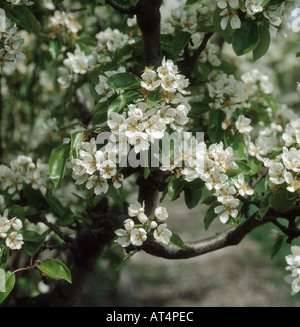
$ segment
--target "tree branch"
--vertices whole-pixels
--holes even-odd
[[[236,227],[202,240],[194,242],[185,242],[185,250],[179,248],[172,245],[165,245],[157,243],[152,240],[146,241],[142,247],[142,250],[149,254],[156,256],[161,257],[168,259],[186,259],[198,256],[224,248],[232,245],[236,245],[240,243],[245,236],[254,229],[274,219],[274,216],[265,216],[265,220],[257,220],[254,215]]]
[[[123,7],[113,0],[106,0],[105,3],[109,5],[113,8],[119,12],[123,14],[136,14],[136,6]]]
[[[140,0],[136,6],[136,11],[137,21],[138,25],[141,30],[142,34],[144,51],[145,63],[146,66],[152,66],[156,68],[161,64],[162,56],[160,34],[160,18],[161,20],[160,11],[160,7],[162,3],[162,0]]]

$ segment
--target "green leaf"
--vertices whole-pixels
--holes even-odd
[[[197,117],[202,114],[212,109],[210,107],[207,103],[197,102],[191,102],[190,105],[191,105],[191,109],[188,114],[188,117],[193,118]]]
[[[7,297],[11,292],[14,287],[15,283],[15,275],[12,273],[8,271],[6,272],[5,273],[5,290],[4,292],[0,292],[0,303],[2,303]],[[3,271],[1,270],[2,271],[1,276],[3,275]]]
[[[12,6],[8,5],[4,5],[4,7],[5,11],[9,18],[13,19],[16,23],[24,28],[27,32],[32,33],[38,34],[40,30],[40,24],[30,9],[25,5]]]
[[[240,29],[235,30],[232,37],[232,46],[235,53],[239,56],[246,54],[254,50],[257,46],[259,42],[259,33],[257,24],[249,21],[243,21]]]
[[[258,210],[258,214],[257,218],[258,220],[262,220],[267,213],[269,209],[270,205],[270,198],[273,193],[271,192],[266,194],[265,194],[260,203],[260,209]]]
[[[183,250],[186,250],[185,245],[183,241],[180,237],[180,236],[174,233],[173,232],[170,238],[170,243],[175,246]]]
[[[267,52],[269,48],[271,40],[271,37],[269,29],[269,25],[264,24],[260,26],[259,27],[259,42],[257,46],[253,51],[253,60],[255,61],[259,59],[264,56]]]
[[[3,248],[0,254],[0,268],[5,269],[6,267],[8,256],[8,255],[10,251],[11,250],[7,247]]]
[[[200,2],[202,0],[187,0],[185,4],[185,7],[191,6]]]
[[[248,161],[247,162],[248,166],[250,167],[250,171],[249,173],[250,175],[254,175],[258,173],[261,167],[262,163],[262,162],[255,157],[249,157]]]
[[[279,251],[283,243],[283,237],[279,237],[275,242],[272,248],[271,255],[271,259],[275,258],[274,257]]]
[[[209,227],[214,220],[218,215],[216,214],[214,210],[220,203],[216,202],[215,202],[207,209],[206,213],[204,217],[204,222],[203,220],[205,230],[208,230]]]
[[[175,174],[170,180],[168,186],[168,195],[170,199],[170,200],[175,201],[173,200],[177,199],[184,187],[185,183],[185,181],[180,178],[176,178],[178,177]]]
[[[190,40],[191,38],[191,34],[188,32],[180,31],[180,32],[176,34],[173,38],[172,45],[173,49],[172,54],[176,59],[186,45]]]
[[[210,140],[213,143],[219,143],[222,139],[224,135],[224,131],[222,127],[222,123],[225,118],[225,114],[223,111],[219,110],[211,110],[209,113],[208,128],[207,132]]]
[[[270,196],[270,205],[277,211],[281,213],[283,213],[287,211],[293,206],[295,198],[294,197],[290,198],[287,190],[286,189],[282,189],[275,193]]]
[[[65,215],[67,210],[61,203],[58,199],[52,196],[47,196],[45,199],[49,206],[52,211],[57,215],[61,217]]]
[[[70,283],[71,283],[71,274],[69,270],[65,264],[58,260],[50,258],[43,260],[39,265],[35,266],[47,276],[50,278],[57,280],[65,280]]]
[[[109,118],[111,113],[114,112],[118,112],[122,110],[126,105],[132,102],[138,98],[140,94],[137,92],[132,90],[128,90],[130,91],[125,92],[117,97],[110,105],[107,111],[107,117]]]
[[[30,256],[32,256],[36,254],[39,250],[43,244],[45,240],[46,235],[41,235],[34,231],[28,230],[26,230],[22,232],[23,237],[24,245],[23,247],[25,252]]]
[[[50,40],[48,50],[52,58],[53,59],[57,59],[61,52],[61,44],[59,40],[57,39],[52,39],[54,40]]]
[[[29,206],[25,206],[13,205],[13,206],[9,208],[9,215],[13,217],[16,217],[20,219],[24,219],[27,216],[31,216],[36,214],[37,212],[37,210]]]
[[[111,76],[107,79],[107,82],[108,86],[114,89],[119,90],[129,90],[136,89],[140,88],[140,85],[141,81],[136,75],[128,73],[118,73]]]
[[[64,176],[66,165],[70,155],[70,144],[65,143],[56,148],[52,154],[50,159],[49,166],[49,175],[51,180],[55,186],[56,187],[58,187]]]
[[[65,0],[52,0],[53,4],[56,5],[57,5],[63,2]]]
[[[197,206],[200,201],[202,195],[202,191],[201,188],[197,189],[194,189],[190,183],[187,183],[184,190],[184,194],[185,202],[188,208],[191,209]]]
[[[70,160],[76,159],[78,156],[79,151],[82,145],[83,140],[84,136],[84,132],[78,131],[80,132],[76,132],[71,135],[71,136],[70,155],[70,157],[69,155]]]

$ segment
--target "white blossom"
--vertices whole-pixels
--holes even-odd
[[[135,228],[131,230],[131,234],[130,239],[132,244],[136,246],[141,246],[143,243],[147,238],[147,232],[142,228]]]
[[[167,224],[166,223],[162,223],[164,224],[160,224],[155,230],[154,229],[153,236],[157,242],[165,244],[169,244],[170,240],[171,235],[172,237],[172,232],[167,228]]]

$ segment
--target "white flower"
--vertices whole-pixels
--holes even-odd
[[[100,176],[92,175],[88,180],[86,184],[86,188],[89,189],[90,189],[94,188],[94,192],[96,195],[100,195],[102,193],[106,193],[108,189],[108,184],[106,179]]]
[[[148,89],[146,90],[152,91],[156,89],[160,84],[160,80],[158,80],[156,79],[157,75],[155,71],[149,68],[146,68],[144,73],[141,76],[142,80],[141,85],[142,87]]]
[[[221,20],[221,27],[224,31],[225,30],[229,22],[232,28],[233,29],[238,29],[241,27],[241,23],[240,19],[236,13],[236,11],[234,10],[230,10],[226,8],[220,13],[220,16],[224,16],[223,17]]]
[[[154,212],[155,217],[160,221],[163,221],[167,219],[168,217],[168,213],[166,208],[161,206],[159,207],[157,207]]]
[[[128,215],[131,217],[137,217],[138,219],[141,223],[145,223],[148,219],[144,212],[145,211],[144,206],[144,202],[142,206],[138,201],[135,201],[135,202],[129,205],[128,211]]]
[[[234,196],[233,196],[236,192],[235,188],[232,186],[230,186],[228,182],[225,182],[222,186],[222,188],[218,190],[213,194],[216,196],[217,196],[217,200],[221,203],[225,203],[234,199]]]
[[[130,219],[126,219],[124,222],[124,226],[127,231],[129,231],[133,229],[135,224],[134,225],[134,221],[133,220],[129,218]]]
[[[219,218],[221,222],[225,224],[229,219],[230,217],[235,218],[236,218],[238,214],[238,210],[235,208],[239,205],[239,201],[238,199],[234,199],[224,202],[222,205],[218,206],[214,209],[215,213],[219,215]]]
[[[237,0],[218,0],[217,4],[220,9],[225,9],[228,5],[232,8],[234,8],[238,7],[239,3],[239,1]]]
[[[252,131],[253,127],[251,125],[250,127],[251,121],[251,119],[247,118],[243,115],[240,115],[237,120],[235,124],[236,127],[239,132],[243,134],[248,134]]]
[[[287,189],[289,192],[296,192],[299,188],[300,190],[300,181],[299,177],[295,176],[292,175],[291,172],[285,172],[284,175],[285,180],[287,184],[288,184]]]
[[[248,195],[252,195],[254,192],[254,190],[250,188],[247,184],[245,180],[243,172],[242,174],[241,172],[238,176],[237,180],[234,180],[234,184],[236,188],[237,188],[240,195],[243,196]]]
[[[23,240],[23,236],[22,235],[17,233],[18,232],[11,232],[7,237],[5,241],[7,247],[8,247],[12,250],[17,250],[21,249],[23,244],[24,244]]]
[[[147,238],[147,232],[142,228],[135,228],[131,230],[131,234],[130,239],[132,244],[136,246],[141,246],[143,243]]]
[[[261,12],[263,11],[263,7],[259,4],[261,4],[261,0],[246,0],[245,2],[245,6],[249,15],[254,15],[259,12]]]
[[[164,224],[161,224],[155,229],[153,233],[153,237],[154,237],[156,241],[165,244],[169,244],[170,240],[171,235],[172,237],[172,232],[167,228],[167,224],[166,223],[162,223]]]
[[[270,181],[275,184],[281,184],[285,182],[284,173],[284,168],[283,164],[274,162],[276,163],[272,163],[269,169],[269,171]]]
[[[122,247],[126,247],[130,245],[131,243],[131,230],[129,230],[119,229],[115,231],[115,234],[119,237],[114,241],[116,242],[122,246]]]
[[[11,226],[11,222],[5,217],[0,217],[0,233],[4,233],[8,232]]]
[[[116,164],[111,160],[105,160],[100,166],[100,173],[103,178],[108,179],[113,177],[117,173]]]
[[[295,148],[288,149],[285,147],[283,147],[283,151],[282,158],[284,164],[286,168],[293,171],[297,173],[300,172],[300,150],[298,150]]]
[[[17,231],[18,231],[23,228],[23,225],[21,220],[17,218],[12,218],[11,221],[11,226]]]
[[[164,90],[168,92],[175,92],[176,90],[176,76],[173,74],[169,73],[165,75],[164,75],[161,80],[161,85]]]
[[[76,49],[74,53],[68,52],[67,55],[68,58],[64,59],[64,65],[71,69],[71,71],[72,71],[77,74],[84,74],[87,72],[89,65],[89,58],[81,50],[77,49]]]

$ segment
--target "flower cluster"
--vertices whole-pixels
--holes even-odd
[[[23,241],[23,235],[19,231],[23,228],[23,224],[21,220],[15,217],[11,219],[8,219],[8,209],[6,209],[1,217],[1,214],[0,217],[0,253],[4,246],[5,246],[12,250],[17,250],[21,249],[24,242]]]
[[[298,6],[297,1],[290,0],[286,1],[282,1],[281,3],[272,5],[266,4],[264,7],[261,0],[246,0],[243,4],[237,0],[218,0],[217,3],[218,8],[222,11],[220,12],[221,20],[220,24],[222,29],[225,30],[229,24],[232,29],[239,29],[241,26],[241,20],[239,16],[239,9],[246,13],[247,17],[251,17],[253,21],[255,18],[256,14],[263,13],[264,17],[269,20],[271,24],[277,28],[277,34],[282,37],[286,37],[286,31],[290,26],[289,22],[292,11]]]
[[[97,40],[97,46],[96,51],[99,53],[113,53],[124,47],[127,44],[134,41],[129,39],[128,35],[121,32],[117,29],[113,30],[109,27],[102,31],[95,35],[95,36]]]
[[[117,136],[120,141],[124,137],[126,142],[134,146],[135,153],[139,153],[142,150],[148,150],[151,143],[162,138],[167,130],[168,126],[175,131],[181,132],[189,120],[187,115],[190,109],[188,101],[183,95],[190,94],[185,89],[188,85],[188,80],[182,75],[178,73],[177,66],[170,60],[164,59],[161,66],[155,71],[147,67],[142,75],[141,85],[145,92],[159,91],[162,98],[161,101],[156,102],[150,106],[147,101],[143,101],[128,105],[128,111],[121,114],[117,113],[112,113],[107,123],[113,134]]]
[[[129,218],[124,221],[124,229],[119,229],[115,231],[117,238],[114,240],[123,247],[128,247],[129,245],[140,246],[144,243],[151,233],[157,242],[165,244],[169,244],[172,233],[167,227],[165,221],[168,217],[168,213],[165,207],[157,207],[154,212],[154,218],[152,219],[146,216],[144,207],[144,203],[142,205],[137,201],[129,205],[128,212]]]
[[[284,278],[287,283],[291,284],[292,292],[291,290],[291,295],[293,295],[297,294],[300,290],[300,247],[298,246],[292,246],[291,249],[292,254],[286,256],[285,258],[288,265],[286,268],[287,271],[291,271],[291,274],[288,275]]]
[[[215,191],[214,195],[221,204],[214,209],[221,222],[225,224],[229,221],[230,217],[235,218],[238,216],[238,207],[240,203],[238,196],[252,195],[254,191],[248,186],[243,173],[240,173],[237,178],[231,178],[230,180],[226,174],[226,170],[239,168],[235,162],[234,163],[233,151],[231,147],[225,148],[222,142],[218,144],[211,144],[207,150],[206,143],[202,142],[197,145],[196,156],[189,159],[185,168],[180,172],[184,177],[184,179],[190,182],[198,178],[205,182],[206,189]]]
[[[17,158],[11,161],[9,166],[4,165],[0,165],[0,188],[2,191],[6,191],[11,195],[17,195],[17,193],[23,189],[24,185],[30,185],[33,189],[38,190],[45,194],[47,190],[48,174],[48,165],[44,164],[38,159],[35,164],[31,158],[27,156],[19,155]]]
[[[63,36],[68,37],[69,37],[75,41],[76,40],[78,31],[82,29],[82,25],[77,22],[74,15],[70,12],[67,12],[55,10],[54,14],[50,19],[50,27],[54,30],[55,34],[65,35]]]
[[[78,80],[78,76],[86,74],[88,70],[94,66],[96,60],[95,57],[95,53],[89,54],[91,55],[86,55],[84,52],[77,48],[74,53],[68,52],[66,57],[63,62],[65,67],[59,67],[59,73],[60,75],[57,81],[61,84],[62,88],[68,88],[72,82],[76,82]]]
[[[109,143],[102,149],[98,151],[96,141],[93,137],[89,142],[83,142],[80,150],[79,151],[79,157],[73,160],[72,175],[76,185],[85,185],[87,189],[93,189],[95,194],[98,195],[102,193],[106,193],[109,187],[108,180],[111,181],[114,187],[118,188],[122,185],[123,175],[118,172],[116,163],[118,158],[117,148],[112,148],[112,143]]]
[[[17,26],[10,21],[7,17],[4,10],[0,8],[0,68],[6,68],[9,70],[15,70],[15,60],[18,59],[22,60],[26,58],[24,54],[20,50],[20,49],[24,42],[24,39],[20,37],[16,34],[17,32]]]
[[[213,100],[209,105],[213,109],[221,109],[226,115],[225,120],[222,125],[223,129],[225,129],[229,126],[231,117],[236,110],[241,107],[245,108],[249,107],[248,98],[247,85],[243,82],[236,79],[233,75],[224,73],[216,70],[211,72],[208,77],[207,87],[209,95]]]
[[[297,192],[300,188],[300,181],[299,177],[300,167],[300,139],[296,137],[296,142],[292,142],[292,135],[286,131],[283,135],[284,142],[290,146],[283,146],[283,150],[281,154],[277,155],[274,160],[267,159],[263,159],[264,164],[269,170],[269,179],[271,183],[275,185],[279,185],[284,183],[288,184],[286,188],[289,192]]]
[[[181,27],[183,31],[188,32],[192,34],[192,33],[196,32],[197,26],[197,21],[199,16],[203,16],[207,14],[208,10],[209,9],[205,6],[201,4],[200,4],[196,6],[193,6],[185,11],[181,6],[171,11],[171,21],[173,25],[177,24]]]

